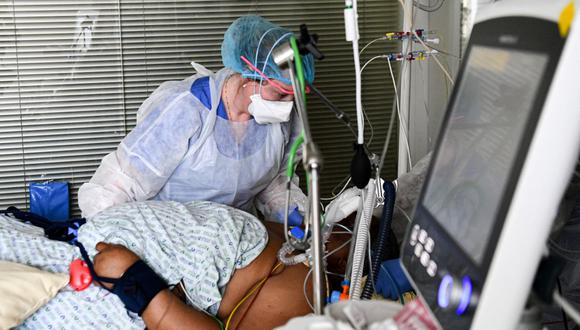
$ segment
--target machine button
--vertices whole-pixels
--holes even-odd
[[[417,240],[420,228],[419,225],[414,225],[411,232],[409,240],[409,244],[414,247],[417,242]]]
[[[420,261],[423,266],[426,267],[428,266],[430,260],[430,256],[428,252],[427,251],[423,251],[420,258]]]
[[[478,294],[474,290],[473,285],[469,276],[464,276],[461,280],[449,274],[446,274],[442,279],[439,286],[437,297],[438,306],[442,308],[454,310],[456,315],[460,316],[466,313],[470,307],[475,307],[478,301]]]
[[[419,225],[415,225],[412,230],[410,237],[411,240],[417,240],[420,228]]]
[[[420,243],[425,244],[426,240],[428,237],[428,236],[427,232],[423,229],[421,229],[419,233],[419,235],[418,239]]]
[[[434,277],[436,275],[437,271],[437,264],[434,262],[436,261],[431,260],[428,265],[426,270],[428,274],[430,277]]]
[[[428,237],[425,243],[425,247],[424,245],[425,250],[429,252],[429,253],[433,252],[433,249],[435,244],[434,240],[430,237]]]
[[[470,278],[468,276],[464,276],[462,280],[462,293],[456,309],[456,313],[457,315],[461,315],[465,313],[469,307],[472,301],[473,289],[473,285]]]
[[[451,303],[453,293],[454,283],[454,279],[450,274],[446,274],[442,279],[439,285],[438,291],[437,300],[439,307],[445,309],[449,307]]]
[[[415,246],[414,253],[416,257],[420,257],[423,251],[423,246],[420,244],[418,244]]]

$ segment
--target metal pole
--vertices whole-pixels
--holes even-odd
[[[411,77],[411,62],[404,60],[401,65],[400,82],[400,116],[401,124],[399,128],[399,135],[398,166],[398,172],[399,176],[409,171],[409,165],[408,160],[409,156],[405,144],[408,143],[408,136],[405,136],[405,130],[409,135],[410,124],[409,126],[410,114],[410,99]],[[409,31],[413,28],[405,12],[411,12],[413,9],[413,0],[405,0],[405,5],[406,9],[403,13],[403,31]],[[402,42],[402,48],[401,53],[406,54],[412,50],[413,44],[410,38]]]
[[[312,141],[310,129],[307,114],[304,105],[304,99],[293,72],[294,66],[292,62],[288,61],[289,68],[292,83],[295,93],[295,99],[297,110],[303,126],[304,138],[304,159],[303,161],[305,170],[309,175],[310,197],[310,218],[312,231],[311,246],[311,266],[313,270],[313,288],[314,310],[315,314],[321,315],[325,303],[323,291],[324,285],[324,274],[321,231],[320,214],[319,175],[322,163],[322,158],[316,146]]]
[[[324,267],[321,225],[321,218],[319,184],[319,176],[322,166],[322,157],[312,139],[308,118],[302,93],[294,72],[293,54],[288,44],[279,47],[273,54],[275,62],[279,65],[285,61],[289,68],[289,72],[295,96],[295,102],[299,117],[303,127],[304,141],[304,145],[303,162],[305,170],[309,175],[310,197],[310,223],[312,228],[311,243],[311,265],[313,273],[313,288],[314,310],[315,314],[321,315],[325,303],[324,294]]]
[[[324,275],[323,254],[321,226],[321,217],[319,199],[320,201],[319,188],[319,174],[321,161],[320,156],[314,144],[311,143],[306,146],[309,157],[305,161],[305,166],[309,172],[311,195],[311,222],[312,234],[311,255],[312,261],[311,266],[313,270],[313,288],[314,310],[315,314],[321,314],[325,303],[324,294]]]

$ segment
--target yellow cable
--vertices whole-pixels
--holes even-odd
[[[330,295],[330,290],[328,277],[326,272],[324,272],[326,284],[326,294],[327,302]]]
[[[265,282],[282,264],[280,261],[272,270],[272,271],[253,287],[238,303],[234,308],[230,314],[228,318],[225,326],[225,330],[228,330],[229,328],[230,323],[233,317],[233,316],[238,309],[254,292],[262,286],[263,286]]]

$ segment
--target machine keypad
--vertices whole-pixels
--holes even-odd
[[[431,278],[436,276],[438,267],[435,261],[431,259],[431,253],[433,253],[435,245],[435,242],[433,238],[429,236],[428,232],[417,224],[415,224],[412,229],[409,239],[409,244],[414,247],[413,252],[416,257],[419,258],[420,263],[425,269],[427,273]]]

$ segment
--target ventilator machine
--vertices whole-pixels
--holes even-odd
[[[550,258],[546,245],[558,208],[578,160],[580,148],[580,32],[579,2],[567,0],[505,0],[492,3],[478,11],[433,154],[401,248],[401,264],[418,297],[413,308],[406,306],[408,317],[388,315],[384,302],[357,302],[352,293],[358,274],[351,274],[351,299],[316,311],[318,315],[292,320],[280,329],[517,329],[540,329],[540,321],[523,318],[537,305],[557,302],[573,318],[579,316],[556,291],[553,276],[544,273],[544,265]],[[363,196],[373,196],[378,177],[367,177]],[[358,324],[356,320],[382,314],[384,318],[372,328],[369,319]],[[369,204],[359,217],[370,217],[374,203],[363,199],[360,204]],[[348,30],[351,40],[357,40],[357,30]],[[408,41],[419,37],[401,35]]]

